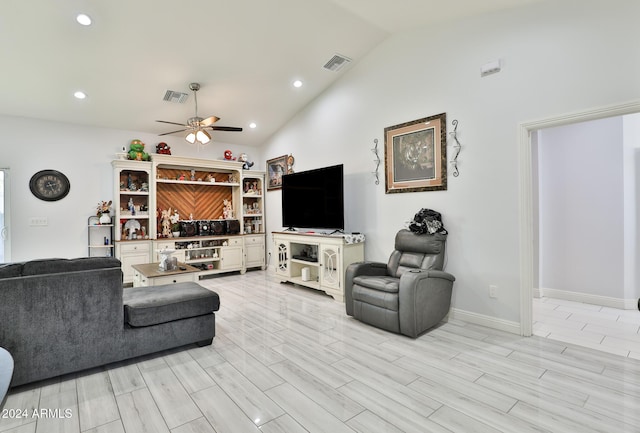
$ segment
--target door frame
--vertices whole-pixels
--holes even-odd
[[[640,112],[640,100],[561,115],[538,120],[520,123],[518,128],[520,187],[519,213],[520,245],[520,335],[527,336],[532,336],[533,321],[532,304],[533,306],[534,258],[533,209],[533,185],[531,136],[533,132],[549,128],[611,117],[621,116]]]
[[[0,228],[0,237],[3,236],[3,231],[6,237],[3,241],[4,257],[4,262],[11,262],[11,233],[10,229],[11,225],[10,222],[11,218],[10,195],[11,188],[10,187],[11,182],[10,169],[8,168],[0,167],[0,171],[4,173],[4,189],[3,193],[4,201],[4,226]]]

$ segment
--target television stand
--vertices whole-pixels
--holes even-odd
[[[284,231],[272,233],[275,251],[277,255],[276,274],[283,282],[288,282],[322,291],[331,296],[337,301],[344,302],[344,282],[346,269],[349,264],[364,260],[364,242],[353,243],[347,244],[343,234],[292,233]]]

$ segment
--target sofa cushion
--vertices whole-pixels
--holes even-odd
[[[8,263],[6,264],[0,264],[0,279],[8,278],[17,277],[21,276],[22,272],[23,264],[21,263]]]
[[[184,282],[180,283],[157,286],[126,288],[123,293],[123,300],[125,312],[125,322],[134,327],[143,327],[208,314],[218,310],[220,305],[219,297],[217,293],[206,289],[195,282]]]
[[[60,273],[98,269],[120,267],[121,265],[119,259],[104,257],[85,257],[73,259],[44,259],[28,261],[23,264],[22,273],[23,276]]]

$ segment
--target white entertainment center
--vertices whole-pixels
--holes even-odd
[[[344,286],[345,270],[349,264],[364,260],[364,236],[357,236],[338,234],[329,235],[325,234],[294,232],[273,232],[274,251],[277,255],[275,273],[282,281],[289,282],[322,291],[333,297],[337,301],[344,302]]]

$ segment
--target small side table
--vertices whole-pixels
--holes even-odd
[[[0,348],[0,408],[4,405],[4,401],[12,378],[14,367],[14,362],[12,357],[8,351],[1,347]]]

